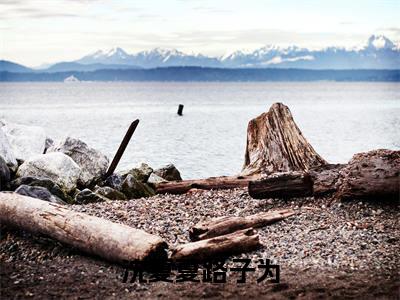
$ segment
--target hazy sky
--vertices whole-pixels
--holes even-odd
[[[130,53],[157,47],[177,48],[178,50],[218,56],[239,49],[254,49],[268,44],[287,45],[294,44],[307,47],[342,46],[350,47],[364,44],[370,34],[383,34],[395,41],[400,41],[400,0],[262,0],[68,0],[0,0],[0,59],[7,59],[30,66],[36,66],[42,63],[73,60],[99,49],[106,49],[118,46]]]

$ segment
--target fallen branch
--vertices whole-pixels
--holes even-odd
[[[248,186],[249,181],[254,180],[259,177],[251,176],[247,177],[235,176],[224,176],[220,177],[213,177],[205,179],[192,180],[174,181],[164,183],[160,183],[156,185],[156,194],[163,194],[167,193],[174,194],[182,194],[187,192],[192,188],[205,190],[218,189],[231,189],[240,187],[244,188]]]
[[[70,210],[64,206],[12,193],[0,193],[0,223],[18,228],[35,233],[39,233],[47,235],[59,241],[79,249],[87,253],[96,255],[111,261],[120,262],[156,258],[160,259],[166,257],[166,252],[167,244],[159,237],[128,226],[111,222],[107,220]]]
[[[295,214],[294,210],[286,209],[287,210],[274,211],[261,213],[245,217],[222,217],[199,223],[192,228],[189,233],[190,239],[193,241],[202,240],[231,233],[240,230],[248,228],[256,228],[265,226],[291,216]]]
[[[251,228],[243,230],[237,231],[229,234],[208,239],[185,244],[177,246],[173,251],[170,258],[175,261],[180,260],[187,260],[206,261],[210,259],[214,259],[227,256],[232,254],[241,253],[253,250],[260,246],[259,235]]]

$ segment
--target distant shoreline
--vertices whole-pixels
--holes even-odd
[[[163,68],[143,69],[106,69],[91,71],[71,71],[51,73],[45,72],[38,72],[20,73],[4,71],[0,72],[0,82],[62,82],[67,78],[72,76],[76,78],[80,81],[102,81],[121,82],[125,81],[132,82],[154,82],[158,81],[163,82],[266,82],[270,81],[274,82],[285,81],[293,82],[322,81],[345,82],[400,82],[400,70],[378,69],[353,69],[339,70],[293,69],[268,68],[262,69],[241,69],[190,67],[161,67]]]

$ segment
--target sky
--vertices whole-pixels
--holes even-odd
[[[0,59],[6,59],[33,67],[46,63],[75,60],[96,50],[120,47],[129,53],[133,53],[158,47],[165,48],[174,48],[187,53],[200,53],[212,56],[219,56],[238,50],[252,50],[271,44],[282,46],[295,45],[311,48],[334,46],[353,47],[365,44],[371,34],[382,34],[396,42],[400,41],[400,0],[223,0],[0,0]]]

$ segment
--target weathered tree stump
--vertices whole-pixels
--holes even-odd
[[[283,198],[302,197],[309,196],[313,195],[313,183],[311,177],[308,173],[302,172],[286,172],[284,173],[278,173],[270,175],[265,178],[259,180],[251,181],[250,180],[248,188],[249,194],[252,198],[260,199],[271,198]]]
[[[294,121],[289,108],[281,103],[274,103],[268,112],[262,114],[249,122],[247,132],[247,142],[245,156],[245,160],[241,175],[266,174],[270,174],[275,172],[306,171],[312,167],[316,167],[327,163],[313,148],[304,137]]]
[[[225,235],[190,243],[179,245],[174,249],[171,255],[171,259],[176,261],[187,260],[206,261],[210,259],[214,259],[228,256],[232,254],[242,253],[256,249],[260,246],[259,236],[252,228],[248,228]]]
[[[346,167],[341,170],[338,181],[338,190],[335,196],[343,200],[350,199],[370,199],[379,201],[387,199],[399,201],[400,197],[400,151],[379,149],[364,153],[355,154]]]
[[[157,258],[158,259],[166,259],[167,254],[165,250],[168,245],[159,237],[134,228],[89,215],[72,211],[68,209],[64,206],[12,193],[0,193],[0,223],[35,233],[39,233],[44,234],[64,243],[79,249],[87,253],[96,255],[111,261],[120,262],[139,260],[140,261]]]
[[[264,212],[249,216],[244,217],[226,216],[213,219],[196,224],[189,232],[190,239],[193,241],[201,240],[223,235],[248,228],[256,228],[265,226],[281,220],[285,218],[289,217],[295,214],[294,210],[287,209],[283,210]]]

